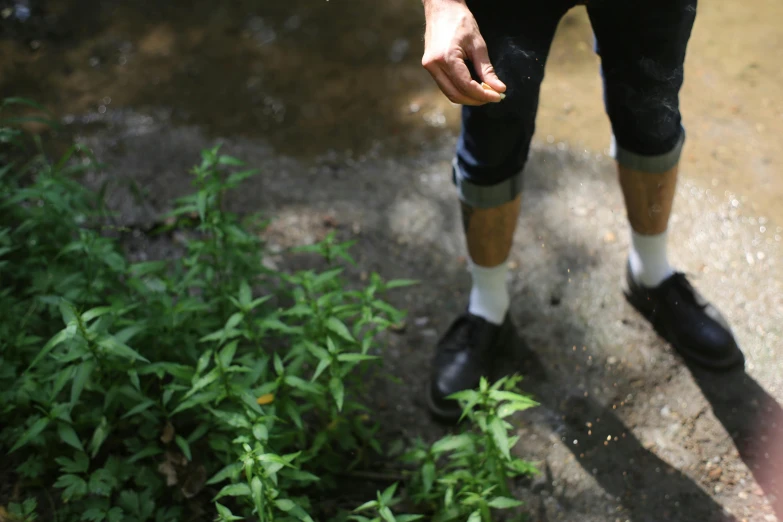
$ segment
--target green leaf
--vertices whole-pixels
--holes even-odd
[[[279,499],[275,501],[277,508],[282,511],[286,512],[290,511],[296,507],[296,504],[292,500],[288,499]]]
[[[241,304],[242,308],[246,310],[249,309],[252,297],[251,289],[249,285],[246,280],[243,280],[240,285],[239,294],[239,303]]]
[[[481,511],[477,510],[473,512],[472,512],[466,522],[481,522],[481,517],[480,512]]]
[[[251,489],[252,497],[256,505],[257,511],[262,512],[263,511],[264,503],[263,488],[263,484],[261,480],[258,476],[254,476],[251,481]]]
[[[497,509],[507,509],[520,506],[524,503],[522,502],[511,498],[503,497],[497,497],[493,499],[488,503],[489,507]]]
[[[72,474],[85,473],[89,468],[89,458],[85,453],[81,452],[76,454],[75,459],[73,460],[62,457],[56,458],[55,461],[60,465],[62,470],[66,473],[74,473]]]
[[[311,379],[311,383],[317,380],[323,372],[325,370],[330,366],[332,361],[329,359],[321,359],[316,369],[312,378]]]
[[[289,469],[282,472],[289,479],[301,482],[317,482],[321,479],[315,475],[311,473],[296,469]]]
[[[285,375],[284,381],[287,385],[310,394],[320,394],[321,390],[318,386],[312,383],[298,377],[291,375]]]
[[[341,379],[336,377],[332,377],[329,382],[329,389],[336,402],[339,411],[343,410],[342,409],[344,397],[344,385]]]
[[[368,509],[374,508],[378,506],[378,502],[377,500],[374,500],[366,502],[353,510],[355,512],[364,511]]]
[[[323,284],[335,278],[341,274],[345,270],[342,268],[337,268],[325,272],[319,275],[313,279],[312,283],[314,288],[321,288]]]
[[[189,399],[182,402],[172,411],[171,416],[189,409],[196,406],[208,403],[219,397],[220,392],[216,390],[195,394]]]
[[[124,518],[124,514],[123,510],[119,507],[114,506],[108,511],[106,521],[109,522],[122,522]]]
[[[65,328],[56,334],[46,343],[27,368],[26,373],[30,371],[35,366],[58,345],[67,339],[73,336],[76,331],[75,325],[70,325]]]
[[[533,407],[538,405],[534,402],[530,401],[528,402],[509,402],[501,404],[498,408],[498,416],[501,418],[505,418],[511,415],[516,412],[526,410]]]
[[[395,518],[397,522],[412,522],[418,520],[420,520],[425,517],[422,515],[399,515]]]
[[[199,439],[209,431],[210,427],[208,423],[202,423],[194,429],[192,433],[186,439],[188,443],[193,443]]]
[[[61,475],[55,483],[53,487],[64,489],[62,496],[66,502],[72,499],[77,499],[83,497],[87,492],[87,484],[85,480],[78,476],[71,474],[67,474],[65,475]]]
[[[76,404],[80,397],[88,378],[91,374],[95,367],[95,360],[87,360],[78,365],[72,382],[72,386],[70,400],[71,404]]]
[[[61,421],[58,425],[58,433],[61,440],[67,444],[80,451],[84,451],[84,448],[77,434],[72,426]]]
[[[377,360],[381,358],[377,356],[365,355],[357,353],[343,353],[338,355],[337,359],[342,362],[358,362],[372,360]]]
[[[261,424],[254,424],[252,431],[254,436],[258,441],[263,442],[267,441],[269,436],[268,429],[265,425]]]
[[[504,455],[507,460],[510,459],[510,451],[507,431],[503,420],[497,417],[493,417],[489,423],[489,428],[494,442],[500,452]]]
[[[150,361],[125,344],[118,341],[111,336],[101,337],[97,342],[98,345],[106,349],[110,354],[134,360],[138,360],[146,362],[150,362]]]
[[[136,325],[129,326],[121,330],[114,334],[114,338],[117,342],[122,343],[126,343],[133,337],[140,332],[144,331],[146,327],[144,324],[134,324]]]
[[[393,280],[388,282],[384,285],[386,289],[392,289],[400,287],[405,287],[419,284],[421,282],[417,280],[405,279],[399,279]]]
[[[224,331],[227,332],[235,328],[244,318],[244,313],[240,312],[236,312],[230,316],[226,323],[224,327]]]
[[[218,472],[211,478],[205,484],[210,485],[218,483],[228,479],[236,480],[241,472],[242,466],[241,462],[236,462],[226,466]]]
[[[473,444],[473,441],[470,435],[466,434],[459,434],[461,435],[443,437],[432,445],[432,452],[436,455],[440,453],[464,448]]]
[[[294,401],[288,400],[290,401],[286,401],[284,408],[285,412],[299,429],[303,431],[304,427],[298,405]]]
[[[236,158],[226,155],[221,155],[218,159],[218,164],[222,165],[231,166],[242,166],[246,164],[244,162]]]
[[[178,435],[175,438],[175,442],[180,449],[189,461],[193,461],[189,443],[182,436]]]
[[[426,462],[422,467],[422,480],[424,488],[424,494],[429,493],[434,483],[435,475],[435,464],[432,462]]]
[[[399,483],[394,483],[385,490],[381,495],[381,501],[386,505],[390,504],[393,498]]]
[[[220,370],[217,368],[213,368],[210,372],[198,379],[193,385],[189,391],[185,394],[184,399],[188,399],[197,392],[199,391],[218,379],[220,375]]]
[[[384,521],[389,522],[396,522],[396,521],[392,512],[389,507],[383,506],[378,511],[379,515],[381,516]]]
[[[91,474],[88,486],[89,492],[94,495],[109,497],[117,481],[110,471],[104,468],[100,468]]]
[[[219,359],[223,367],[226,368],[230,366],[232,362],[236,352],[238,344],[238,341],[235,340],[228,344],[221,350],[219,355]]]
[[[282,361],[277,353],[275,353],[273,358],[273,362],[275,370],[278,375],[282,375],[284,372],[284,366]]]
[[[218,503],[214,503],[218,513],[221,521],[231,522],[245,519],[244,517],[236,516],[226,507]]]
[[[154,445],[151,445],[136,453],[128,459],[128,463],[132,464],[137,461],[143,459],[157,455],[159,455],[164,452],[158,447]]]
[[[82,321],[86,323],[94,319],[112,311],[114,309],[108,306],[99,307],[93,308],[82,314],[81,317]]]
[[[147,400],[138,404],[133,408],[123,415],[121,418],[127,418],[135,415],[145,411],[156,403],[152,400]]]
[[[245,483],[239,483],[235,484],[231,484],[224,487],[220,491],[213,500],[214,501],[225,496],[231,496],[235,497],[242,496],[251,496],[251,491],[249,486]]]
[[[106,516],[104,509],[98,507],[94,507],[86,510],[81,516],[81,520],[85,520],[91,522],[101,522],[105,520]]]
[[[308,306],[302,303],[298,303],[292,307],[281,312],[281,315],[286,316],[292,316],[296,317],[309,316],[313,315],[313,310]]]
[[[500,401],[525,402],[532,401],[528,398],[523,395],[511,392],[499,390],[494,390],[490,392],[490,397],[496,400]]]
[[[137,391],[141,391],[140,381],[139,378],[138,373],[135,369],[132,369],[128,370],[128,375],[132,384]]]
[[[202,223],[205,221],[206,208],[207,202],[207,195],[206,191],[202,190],[197,193],[197,200],[196,204],[199,217]]]
[[[94,458],[97,454],[100,448],[108,436],[110,431],[110,428],[108,424],[107,418],[104,416],[95,431],[91,440],[90,446],[91,452],[91,457]]]
[[[11,449],[9,453],[12,453],[21,447],[25,445],[32,439],[38,436],[48,425],[50,421],[46,416],[37,420],[24,432]]]
[[[10,97],[3,99],[0,105],[0,108],[11,105],[23,105],[31,107],[51,115],[51,112],[43,106],[32,100],[26,98],[18,97]]]
[[[63,321],[66,325],[70,324],[74,324],[78,323],[77,319],[76,310],[74,306],[71,303],[64,299],[61,299],[60,302],[59,307]]]
[[[344,323],[335,317],[331,317],[326,320],[325,326],[339,336],[344,339],[351,342],[355,342],[353,337]]]

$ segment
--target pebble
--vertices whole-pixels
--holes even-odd
[[[607,360],[607,362],[609,365],[613,365],[617,363],[618,362],[618,358],[614,356],[610,356]]]

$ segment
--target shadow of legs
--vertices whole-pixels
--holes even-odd
[[[687,476],[671,466],[646,449],[614,413],[588,398],[570,393],[567,382],[549,375],[543,363],[524,341],[518,338],[513,364],[505,365],[524,374],[523,388],[543,406],[553,412],[551,427],[561,438],[583,468],[592,475],[605,491],[613,496],[627,508],[633,521],[644,522],[677,521],[724,522],[737,520],[724,512],[721,506]]]
[[[713,374],[688,363],[689,370],[711,406],[715,415],[732,438],[740,456],[752,473],[771,503],[779,519],[783,519],[783,408],[753,379],[742,370],[726,373]]]

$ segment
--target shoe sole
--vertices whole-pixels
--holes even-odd
[[[622,290],[628,303],[634,308],[652,325],[654,330],[686,361],[690,361],[706,369],[717,371],[729,371],[740,367],[744,367],[745,362],[744,355],[738,349],[738,354],[723,361],[705,358],[683,349],[679,346],[671,335],[663,328],[656,324],[654,320],[652,311],[643,305],[640,301],[627,287]]]
[[[453,411],[444,410],[438,407],[434,402],[431,391],[427,391],[427,404],[429,412],[433,419],[439,422],[452,425],[457,424],[462,414],[462,410],[455,414]]]

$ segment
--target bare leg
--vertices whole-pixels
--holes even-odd
[[[484,267],[494,267],[504,263],[509,256],[521,204],[521,195],[510,202],[494,208],[484,209],[469,206],[463,202],[461,205],[464,231],[466,236],[468,251],[474,264]]]
[[[629,221],[632,228],[636,233],[649,236],[660,234],[666,231],[672,208],[677,180],[678,170],[677,166],[666,172],[659,174],[654,174],[635,171],[619,165],[619,181],[623,192]]]

